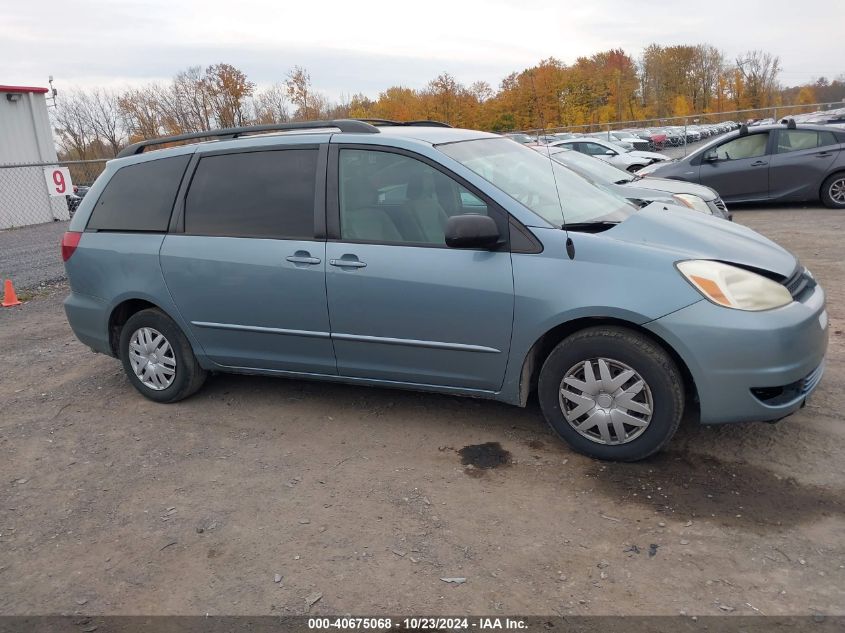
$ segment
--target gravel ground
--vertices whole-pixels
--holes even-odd
[[[845,214],[822,209],[739,210],[735,217],[794,250],[828,290],[832,333],[827,374],[806,408],[779,425],[682,426],[668,452],[639,465],[599,463],[573,453],[548,432],[535,401],[526,409],[437,395],[244,376],[215,376],[192,399],[170,406],[156,405],[133,391],[116,360],[89,353],[70,333],[60,305],[67,288],[49,288],[23,306],[0,311],[0,614],[76,613],[105,614],[486,614],[845,614],[845,393],[845,271],[841,243]],[[462,463],[486,458],[499,467],[484,470]],[[441,579],[466,578],[459,586]]]
[[[44,284],[64,279],[65,273],[60,251],[61,237],[70,222],[52,222],[23,228],[0,231],[0,279],[11,279],[17,290],[30,290]]]

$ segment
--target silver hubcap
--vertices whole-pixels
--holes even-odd
[[[171,385],[175,377],[176,369],[176,359],[170,344],[162,334],[153,328],[146,327],[136,330],[131,337],[129,343],[129,360],[135,374],[142,384],[151,389],[156,391],[165,389]]]
[[[561,409],[567,422],[580,434],[590,440],[600,444],[617,445],[632,441],[643,433],[652,419],[653,405],[652,396],[649,386],[636,371],[624,363],[608,358],[596,358],[580,362],[567,371],[561,383],[559,398]]]
[[[845,204],[845,178],[834,181],[830,186],[829,193],[831,198],[838,204]]]

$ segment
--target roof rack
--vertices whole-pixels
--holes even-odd
[[[325,128],[338,128],[341,132],[354,133],[378,133],[379,129],[365,120],[339,119],[259,125],[219,129],[204,131],[144,140],[128,146],[118,153],[117,158],[121,158],[140,154],[148,147],[183,141],[203,139],[234,139],[245,135],[277,131],[318,129]]]
[[[452,126],[443,122],[431,120],[422,120],[400,121],[371,118],[360,118],[355,120],[377,126],[397,126],[420,127],[438,127],[451,128]]]

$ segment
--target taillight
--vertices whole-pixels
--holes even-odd
[[[63,261],[68,261],[75,251],[83,234],[80,232],[69,231],[64,233],[61,243],[61,252]]]

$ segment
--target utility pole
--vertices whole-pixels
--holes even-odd
[[[49,75],[48,82],[50,86],[50,97],[47,98],[52,100],[52,104],[48,104],[47,107],[57,107],[56,100],[57,94],[58,94],[57,90],[53,86],[53,82],[54,80],[52,75]]]

